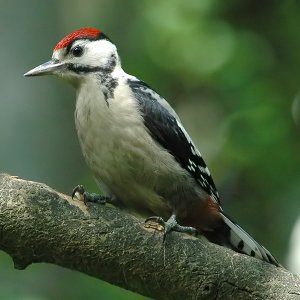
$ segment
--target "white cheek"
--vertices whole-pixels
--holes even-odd
[[[80,61],[81,64],[85,64],[91,66],[102,66],[106,65],[113,55],[117,55],[117,51],[115,45],[114,45],[110,42],[106,40],[100,40],[98,41],[94,41],[86,45],[85,48],[83,56],[80,58],[78,58],[78,62]]]

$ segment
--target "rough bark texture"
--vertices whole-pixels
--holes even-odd
[[[25,269],[30,263],[41,262],[51,263],[82,272],[150,297],[158,299],[254,299],[300,299],[300,279],[286,270],[234,252],[210,243],[203,238],[196,238],[183,234],[171,233],[163,244],[162,233],[144,228],[142,220],[113,207],[89,204],[87,208],[82,202],[59,193],[43,184],[23,180],[4,174],[0,174],[0,249],[8,253],[12,258],[17,269]]]

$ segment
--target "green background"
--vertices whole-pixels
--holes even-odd
[[[99,27],[117,44],[124,68],[127,72],[144,80],[168,100],[175,108],[191,136],[203,155],[219,189],[224,210],[276,256],[285,266],[287,257],[290,233],[299,212],[300,178],[299,134],[300,120],[299,70],[300,62],[300,2],[295,0],[278,1],[238,0],[220,1],[213,0],[133,1],[112,0],[108,1],[74,1],[68,0],[42,1],[36,0],[18,1],[14,0],[6,1],[0,0],[0,32],[1,36],[0,61],[1,94],[0,103],[0,170],[24,178],[43,182],[69,195],[75,184],[82,183],[91,190],[96,191],[96,187],[81,155],[75,131],[73,117],[75,101],[75,91],[64,83],[49,77],[30,79],[21,77],[25,72],[50,58],[55,44],[68,33],[81,27]],[[0,253],[0,299],[142,299],[143,297],[112,286],[82,274],[46,264],[33,265],[24,271],[15,271],[11,260],[5,253]]]

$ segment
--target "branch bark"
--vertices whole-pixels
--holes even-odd
[[[0,249],[8,253],[13,259],[15,268],[23,269],[32,263],[43,262],[51,263],[82,272],[119,286],[156,299],[277,299],[300,299],[300,278],[283,269],[210,243],[205,239],[177,233],[171,233],[163,244],[162,233],[144,228],[143,220],[112,207],[89,204],[87,208],[83,203],[55,191],[44,184],[22,180],[5,174],[0,174]]]

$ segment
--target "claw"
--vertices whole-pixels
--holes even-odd
[[[144,227],[146,228],[150,228],[159,231],[164,231],[165,229],[165,224],[164,220],[160,217],[156,216],[152,216],[152,217],[147,218],[144,223]]]
[[[154,216],[147,218],[145,221],[144,227],[146,228],[150,228],[155,229],[159,231],[164,231],[164,235],[163,240],[165,241],[166,236],[172,231],[182,232],[190,234],[195,236],[197,235],[197,231],[195,228],[186,226],[182,226],[178,224],[176,220],[176,216],[173,214],[166,222],[160,217]]]
[[[82,196],[84,195],[85,190],[83,186],[84,185],[78,185],[73,189],[72,194],[72,200],[77,192]]]
[[[190,234],[196,236],[197,236],[197,231],[194,227],[186,226],[179,225],[176,220],[176,215],[173,214],[168,220],[166,223],[165,233],[165,237],[169,232],[174,231],[181,232]]]
[[[102,196],[98,194],[94,193],[91,193],[87,192],[83,186],[84,185],[78,185],[73,189],[72,194],[72,200],[76,194],[77,193],[79,193],[81,196],[81,200],[83,200],[84,204],[87,205],[87,202],[92,202],[102,204],[106,204],[110,199],[110,197],[106,196]]]

